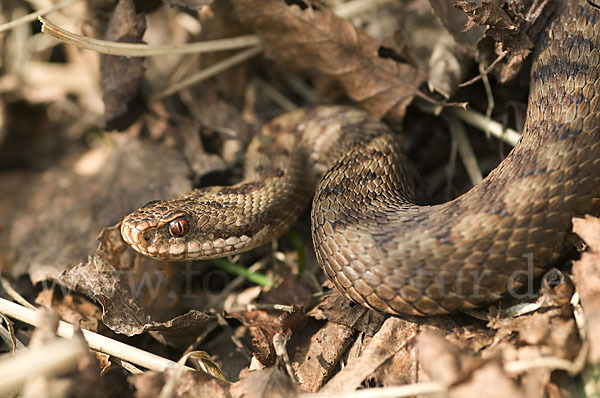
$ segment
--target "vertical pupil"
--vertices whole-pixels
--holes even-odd
[[[169,233],[174,237],[179,237],[183,236],[187,233],[188,229],[188,225],[187,221],[183,218],[178,218],[174,220],[169,224]]]

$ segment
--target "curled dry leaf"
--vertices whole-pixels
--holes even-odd
[[[555,1],[551,0],[535,1],[526,3],[520,0],[509,0],[505,6],[501,7],[494,1],[484,1],[480,4],[469,1],[460,0],[455,3],[456,7],[464,11],[468,15],[469,20],[466,26],[467,29],[477,26],[488,26],[484,36],[478,43],[478,59],[486,65],[491,65],[501,60],[495,67],[494,71],[500,82],[506,82],[513,78],[520,70],[525,59],[532,51],[539,33],[545,27],[548,20],[555,8]]]
[[[497,29],[503,29],[516,30],[517,26],[512,21],[505,11],[492,1],[485,1],[480,5],[467,1],[457,1],[455,5],[466,13],[470,17],[464,30],[468,30],[475,26],[488,25]]]
[[[276,60],[287,67],[317,71],[338,81],[351,99],[378,117],[385,117],[391,122],[400,122],[419,87],[426,77],[424,73],[401,61],[394,50],[358,30],[348,21],[337,16],[330,10],[315,2],[309,1],[286,2],[278,0],[261,1],[260,5],[250,0],[234,0],[233,3],[239,19],[257,32],[263,41],[268,56]]]
[[[138,302],[136,296],[132,290],[132,271],[118,271],[112,261],[119,259],[122,252],[127,249],[127,245],[122,241],[118,227],[111,227],[103,230],[100,237],[101,243],[95,255],[90,257],[87,263],[82,263],[64,272],[59,279],[60,283],[70,288],[83,293],[101,304],[103,311],[102,322],[115,332],[131,336],[150,331],[161,342],[175,346],[187,346],[214,321],[214,316],[203,312],[192,310],[185,314],[165,322],[154,322],[148,313]]]

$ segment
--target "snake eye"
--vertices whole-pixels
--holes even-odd
[[[183,217],[178,217],[170,222],[168,229],[171,236],[176,238],[185,236],[189,230],[189,224],[187,220]]]

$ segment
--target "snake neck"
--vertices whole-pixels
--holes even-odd
[[[289,229],[308,205],[311,197],[324,172],[341,156],[354,148],[358,152],[367,142],[377,139],[392,143],[393,139],[389,129],[363,111],[341,106],[331,106],[297,110],[277,118],[263,127],[260,133],[254,137],[247,150],[242,181],[232,186],[215,186],[196,190],[188,194],[169,200],[149,203],[126,217],[121,224],[121,235],[134,249],[143,254],[160,259],[171,260],[205,259],[221,257],[246,251],[269,242]]]

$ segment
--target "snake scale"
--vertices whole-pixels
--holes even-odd
[[[295,222],[314,194],[311,217],[313,241],[319,263],[327,276],[347,297],[369,308],[394,314],[424,315],[446,313],[490,303],[542,273],[559,256],[571,227],[571,217],[600,211],[600,12],[580,0],[563,1],[538,41],[532,71],[526,123],[521,140],[500,165],[479,184],[460,197],[440,205],[420,206],[413,203],[413,190],[405,158],[388,127],[365,112],[347,107],[327,106],[294,111],[281,116],[264,126],[247,148],[244,180],[235,185],[202,188],[171,200],[149,203],[126,217],[121,224],[122,237],[138,252],[155,258],[169,260],[204,259],[227,256],[265,244],[287,230]]]

